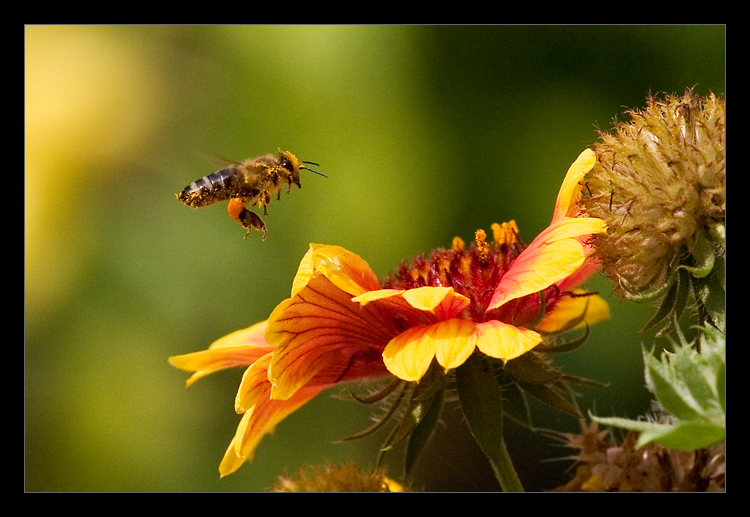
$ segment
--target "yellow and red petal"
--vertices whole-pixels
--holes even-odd
[[[584,262],[585,256],[582,244],[574,239],[566,239],[534,247],[530,246],[520,254],[509,270],[501,279],[488,306],[488,310],[497,308],[510,301],[542,290],[546,288],[576,271]]]
[[[244,372],[242,379],[235,398],[235,411],[241,414],[246,412],[256,405],[257,401],[264,396],[270,396],[271,385],[268,376],[268,371],[272,357],[272,353],[269,353],[259,359]]]
[[[265,336],[267,341],[276,346],[269,372],[269,378],[273,385],[272,399],[285,399],[291,397],[295,392],[314,380],[316,384],[329,384],[361,378],[375,377],[386,373],[381,360],[373,361],[372,357],[378,357],[387,342],[398,333],[390,319],[384,316],[377,307],[361,305],[351,301],[351,294],[342,290],[326,277],[312,276],[302,290],[276,308],[269,319]]]
[[[553,223],[535,238],[532,242],[517,258],[509,270],[501,279],[487,309],[494,309],[510,301],[542,290],[575,273],[586,261],[586,248],[577,238],[606,230],[606,225],[602,220],[591,218],[572,218],[564,217]]]
[[[248,366],[254,363],[260,357],[273,351],[273,347],[265,341],[264,334],[267,322],[264,321],[245,329],[239,330],[221,338],[210,345],[207,350],[175,356],[168,358],[171,364],[183,370],[196,372],[187,381],[188,386],[192,385],[195,381],[202,377],[219,370],[239,366]]]
[[[301,390],[288,400],[270,400],[271,385],[267,382],[265,391],[252,408],[245,412],[237,429],[235,436],[230,444],[220,465],[219,470],[222,477],[234,472],[246,461],[252,460],[256,447],[264,435],[272,432],[275,426],[287,416],[322,391],[323,387],[308,388]]]
[[[367,291],[380,289],[380,284],[378,279],[367,263],[362,258],[340,246],[335,246],[316,244],[310,244],[310,248],[301,262],[293,283],[292,296],[296,295],[314,275],[321,275],[326,277],[335,285],[352,296],[356,296]]]
[[[516,358],[531,350],[542,341],[541,335],[534,331],[518,327],[495,320],[475,324],[477,332],[476,347],[482,352],[492,357],[506,361]]]

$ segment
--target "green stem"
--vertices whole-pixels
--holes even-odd
[[[503,422],[504,416],[502,390],[491,368],[480,356],[473,354],[456,371],[457,389],[463,412],[472,434],[487,457],[503,490],[509,492],[523,492],[523,488],[511,461],[503,437]]]
[[[502,440],[500,446],[496,451],[496,455],[489,459],[496,476],[504,492],[523,492],[524,490],[520,480],[517,474],[507,450],[504,440]]]

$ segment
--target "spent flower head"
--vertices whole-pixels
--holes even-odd
[[[389,478],[384,468],[373,468],[366,470],[359,469],[353,462],[342,465],[333,464],[317,465],[310,465],[300,468],[295,475],[283,475],[279,477],[272,488],[272,492],[355,492],[359,493],[378,492],[406,492],[411,491],[409,487],[401,484]]]
[[[629,431],[621,441],[615,441],[610,429],[601,431],[595,421],[589,424],[581,422],[581,434],[567,433],[558,435],[567,447],[579,451],[573,457],[577,464],[573,479],[553,491],[560,492],[725,492],[725,458],[723,448],[718,445],[692,450],[669,449],[655,442],[639,447],[639,432]]]
[[[614,133],[600,132],[601,142],[595,143],[597,163],[587,176],[581,205],[588,215],[606,220],[608,227],[606,234],[596,234],[594,241],[604,274],[614,282],[616,291],[623,297],[636,300],[662,300],[662,307],[646,328],[668,317],[666,330],[670,330],[692,296],[697,302],[701,324],[709,323],[723,329],[724,295],[725,215],[725,101],[717,96],[698,97],[689,89],[683,97],[667,95],[661,100],[651,96],[644,111],[629,111],[630,122],[616,124]]]

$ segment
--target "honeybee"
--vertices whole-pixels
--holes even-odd
[[[253,229],[263,232],[263,242],[267,235],[267,228],[260,216],[247,209],[246,205],[257,205],[263,208],[265,216],[273,193],[279,200],[283,183],[287,184],[287,195],[293,186],[300,188],[300,170],[306,169],[325,177],[325,175],[306,166],[308,164],[319,166],[317,163],[298,160],[291,152],[279,150],[277,154],[266,154],[241,162],[227,161],[229,166],[193,182],[176,195],[177,199],[189,207],[198,208],[229,199],[228,209],[229,215],[247,230],[246,239]]]

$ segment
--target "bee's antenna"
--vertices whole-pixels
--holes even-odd
[[[303,168],[310,171],[327,178],[328,177],[324,174],[308,167],[301,167]],[[303,164],[311,164],[317,166],[321,165],[320,164],[315,162],[306,161],[302,161]]]

